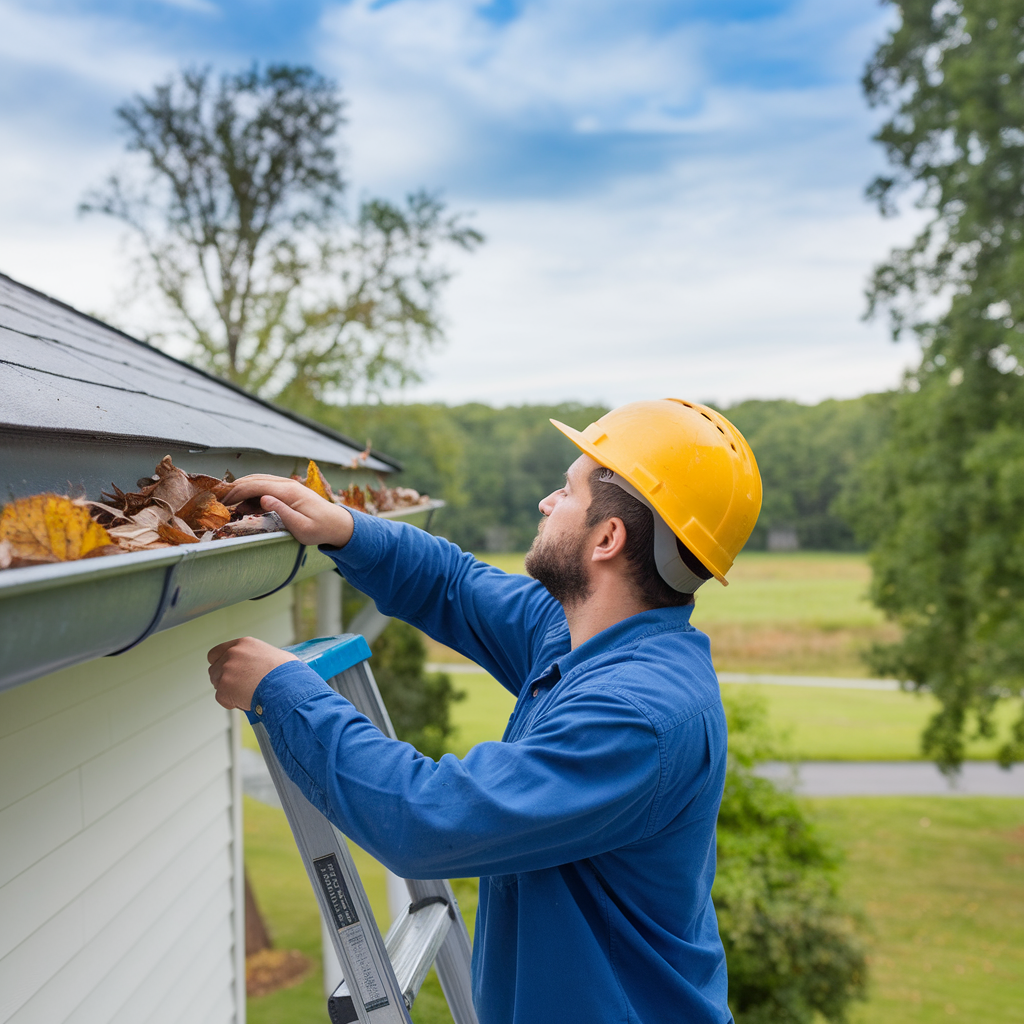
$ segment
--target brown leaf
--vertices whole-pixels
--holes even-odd
[[[178,516],[190,525],[192,529],[197,531],[216,530],[227,523],[231,517],[231,512],[217,499],[212,491],[204,490],[195,495],[187,502],[177,510]]]
[[[0,514],[0,541],[7,541],[10,548],[10,565],[38,564],[81,559],[91,551],[112,543],[106,529],[91,518],[89,511],[66,497],[46,493],[16,500],[5,506]]]
[[[363,489],[359,486],[354,484],[347,489],[339,493],[340,502],[348,507],[362,511],[366,511],[366,498]]]
[[[74,503],[88,509],[94,520],[105,526],[115,522],[125,522],[129,518],[123,510],[107,504],[82,498],[75,498]]]
[[[230,491],[232,481],[218,479],[205,474],[188,474],[189,480],[195,489],[196,493],[200,493],[204,491],[212,491],[215,497],[220,500]]]
[[[232,519],[237,520],[245,516],[252,515],[259,515],[263,514],[260,496],[256,496],[229,507]]]
[[[365,463],[371,452],[372,442],[368,440],[365,449],[354,457],[350,462],[346,468],[353,469],[359,469]]]
[[[163,458],[156,468],[156,474],[161,478],[151,492],[151,497],[163,500],[176,512],[192,498],[196,489],[185,472],[174,466],[169,454]]]
[[[106,499],[111,506],[121,510],[128,519],[137,512],[151,504],[152,500],[148,493],[130,492],[125,492],[112,483],[113,494],[103,493],[102,497]],[[149,488],[151,492],[154,485]]]
[[[191,530],[187,532],[178,528],[170,523],[163,523],[157,529],[157,533],[160,539],[167,542],[172,545],[176,545],[197,543],[200,541]]]

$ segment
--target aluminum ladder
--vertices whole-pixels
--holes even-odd
[[[478,1024],[472,1002],[470,973],[471,943],[450,884],[445,880],[405,880],[411,902],[382,938],[344,837],[306,798],[286,774],[273,751],[265,726],[257,721],[254,730],[329,931],[344,979],[328,1000],[328,1013],[333,1024],[411,1024],[409,1010],[430,968],[434,964],[455,1024]],[[307,664],[388,736],[396,737],[368,662],[370,649],[363,635],[343,634],[308,641],[286,648]]]

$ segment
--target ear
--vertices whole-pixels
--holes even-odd
[[[623,552],[626,541],[626,528],[622,519],[618,517],[613,517],[600,524],[595,528],[591,558],[591,562],[610,562]]]

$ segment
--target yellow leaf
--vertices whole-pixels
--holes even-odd
[[[88,509],[75,504],[70,498],[46,493],[16,500],[3,508],[0,518],[0,541],[8,541],[14,560],[24,563],[40,563],[77,560],[112,542],[107,530],[91,518]]]
[[[314,461],[310,460],[308,465],[307,474],[305,485],[311,489],[320,496],[333,503],[334,497],[330,486]]]

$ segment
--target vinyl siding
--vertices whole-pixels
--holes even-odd
[[[132,1024],[187,1021],[242,1024],[241,921],[238,787],[234,763],[238,721],[215,703],[206,673],[206,651],[215,644],[239,635],[256,635],[279,645],[291,641],[290,593],[286,590],[263,601],[236,605],[154,636],[131,652],[70,668],[0,694],[0,1022],[15,1024]]]

